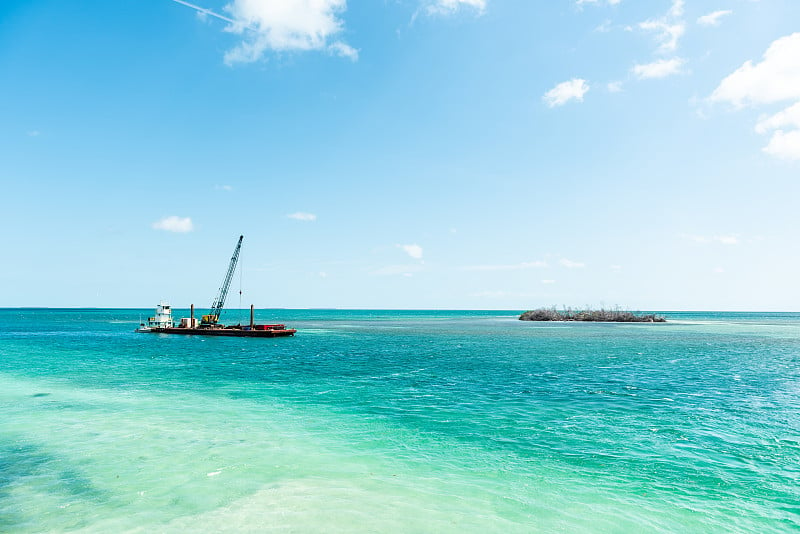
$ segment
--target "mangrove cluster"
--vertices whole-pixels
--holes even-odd
[[[598,322],[645,322],[649,323],[662,322],[666,322],[665,317],[654,314],[636,314],[629,311],[625,311],[617,309],[608,310],[604,309],[594,310],[578,310],[574,311],[568,307],[559,311],[554,308],[543,308],[527,311],[520,315],[519,320],[528,321],[575,321]]]

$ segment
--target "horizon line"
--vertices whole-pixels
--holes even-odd
[[[337,307],[266,307],[260,308],[256,307],[255,310],[319,311],[481,311],[514,312],[518,310],[528,311],[542,308],[441,308],[405,308]],[[800,310],[774,310],[752,309],[747,310],[713,309],[680,309],[664,310],[639,308],[635,309],[627,308],[621,308],[627,311],[665,313],[793,313],[800,313]],[[137,307],[124,307],[116,306],[110,307],[80,306],[0,306],[0,310],[151,310],[154,306]],[[248,310],[249,308],[227,308],[222,311]],[[177,306],[170,306],[174,309],[190,309],[189,307]],[[588,308],[573,306],[575,307],[566,307],[579,310]],[[607,309],[603,306],[598,309]],[[200,307],[201,310],[206,308]]]

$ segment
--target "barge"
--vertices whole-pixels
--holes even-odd
[[[203,315],[199,325],[194,316],[194,305],[192,304],[189,318],[182,318],[178,325],[174,324],[171,306],[163,301],[157,306],[154,317],[150,317],[146,323],[141,323],[135,332],[144,333],[173,334],[215,336],[242,337],[281,337],[294,336],[296,329],[291,329],[282,324],[255,324],[254,317],[254,308],[251,304],[249,325],[243,325],[239,324],[226,326],[218,323],[237,263],[242,242],[244,236],[240,236],[230,261],[228,269],[218,294],[213,303],[209,314]]]
[[[144,333],[193,335],[239,337],[257,337],[266,338],[294,336],[297,330],[288,328],[283,324],[255,324],[254,319],[254,307],[251,306],[250,325],[234,325],[208,324],[198,323],[194,316],[194,305],[191,306],[191,318],[182,318],[179,324],[175,324],[172,317],[172,310],[169,304],[162,302],[157,306],[155,316],[148,318],[147,323],[141,323],[135,332]]]
[[[283,325],[255,325],[258,327],[265,327],[252,329],[246,326],[229,326],[222,328],[182,328],[178,327],[174,328],[151,329],[150,332],[155,333],[212,336],[247,337],[258,337],[262,338],[285,337],[292,336],[296,333],[296,329],[288,329]]]

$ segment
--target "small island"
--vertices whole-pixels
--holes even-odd
[[[560,311],[554,308],[543,308],[527,311],[521,314],[518,320],[529,321],[575,321],[594,322],[657,323],[666,322],[665,317],[654,314],[637,314],[627,311],[617,309],[609,310],[604,309],[594,310],[574,310],[566,308]]]

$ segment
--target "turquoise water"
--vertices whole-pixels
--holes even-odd
[[[667,313],[668,324],[520,323],[513,312],[256,311],[259,322],[284,322],[299,329],[297,337],[281,339],[233,339],[134,334],[139,319],[153,310],[24,310],[0,309],[0,532],[184,532],[188,531],[389,532],[783,532],[800,531],[800,314]]]

